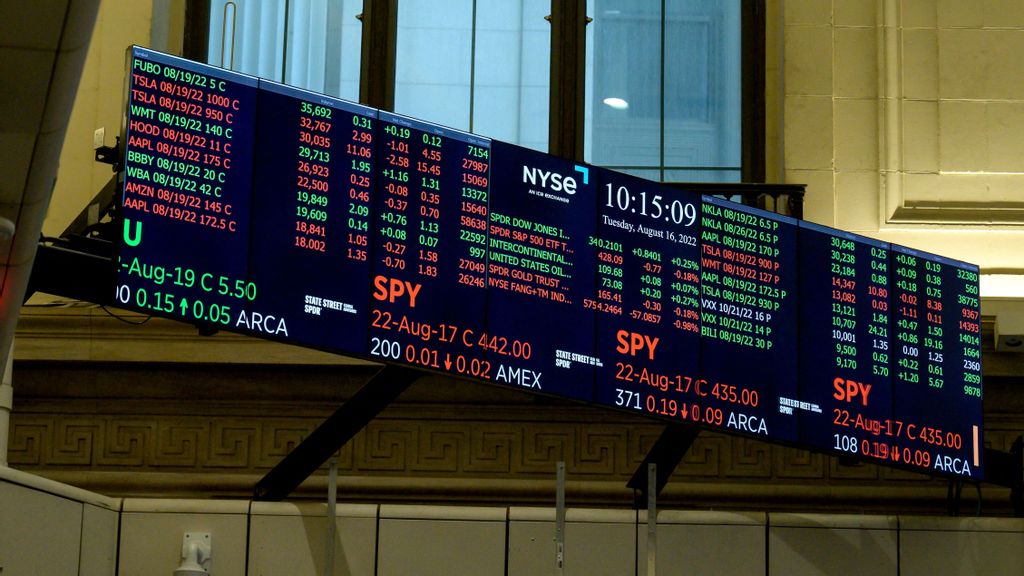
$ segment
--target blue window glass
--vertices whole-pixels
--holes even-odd
[[[587,31],[585,159],[596,164],[635,173],[657,171],[659,181],[740,181],[741,159],[740,0],[590,0],[588,13],[594,18]]]
[[[550,42],[550,27],[543,17],[549,13],[548,0],[400,0],[399,4],[396,67],[395,111],[508,142],[540,150],[547,149]]]
[[[265,78],[351,100],[358,100],[362,27],[356,17],[362,10],[362,0],[212,0],[211,7],[208,63]]]

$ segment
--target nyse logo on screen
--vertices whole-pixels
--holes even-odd
[[[530,186],[529,193],[547,198],[564,202],[568,202],[568,198],[562,195],[572,196],[576,194],[579,183],[576,177],[581,176],[583,185],[589,184],[589,168],[576,165],[573,174],[565,174],[523,164],[522,183]]]

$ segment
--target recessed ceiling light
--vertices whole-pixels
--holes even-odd
[[[614,109],[621,110],[626,110],[629,106],[627,101],[621,98],[615,97],[608,97],[603,100],[604,104]]]

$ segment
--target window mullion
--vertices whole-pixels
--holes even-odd
[[[361,55],[359,100],[362,104],[389,111],[394,110],[395,67],[397,47],[397,28],[398,0],[364,0],[362,23],[363,27]]]
[[[469,95],[469,107],[468,132],[474,132],[475,98],[476,53],[477,31],[477,0],[472,0],[471,33],[470,60]]]
[[[665,67],[666,57],[666,5],[665,0],[661,0],[660,39],[660,71],[659,84],[660,88],[659,93],[660,97],[659,110],[659,181],[664,182],[665,178],[666,150],[666,129],[665,125],[666,119],[665,83],[666,73]]]
[[[743,182],[764,182],[766,177],[765,144],[766,123],[765,98],[765,0],[756,0],[749,2],[743,2],[741,10],[741,104],[741,178]]]
[[[210,0],[187,0],[186,5],[185,22],[183,39],[182,56],[186,58],[200,62],[206,62],[208,57],[211,13],[211,5]]]
[[[585,77],[585,45],[587,18],[586,12],[587,0],[551,0],[551,58],[550,83],[549,152],[556,156],[579,161],[583,160]]]

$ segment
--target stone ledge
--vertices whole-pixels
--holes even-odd
[[[822,511],[834,512],[946,515],[947,490],[944,485],[911,486],[878,484],[855,486],[814,483],[788,483],[758,484],[746,482],[680,481],[672,480],[659,497],[659,508],[782,511]],[[549,479],[452,478],[388,476],[338,476],[338,502],[425,503],[443,503],[551,506],[555,500],[554,471]],[[251,474],[207,474],[142,472],[127,474],[114,472],[34,470],[31,473],[77,487],[117,497],[227,498],[249,498],[260,476]],[[570,506],[632,506],[633,494],[621,481],[573,479],[570,475],[566,496]],[[986,486],[982,513],[987,516],[1009,516],[1009,490]],[[327,475],[315,475],[307,480],[289,497],[290,501],[326,500]],[[961,509],[972,511],[977,504],[974,492],[965,490]]]

